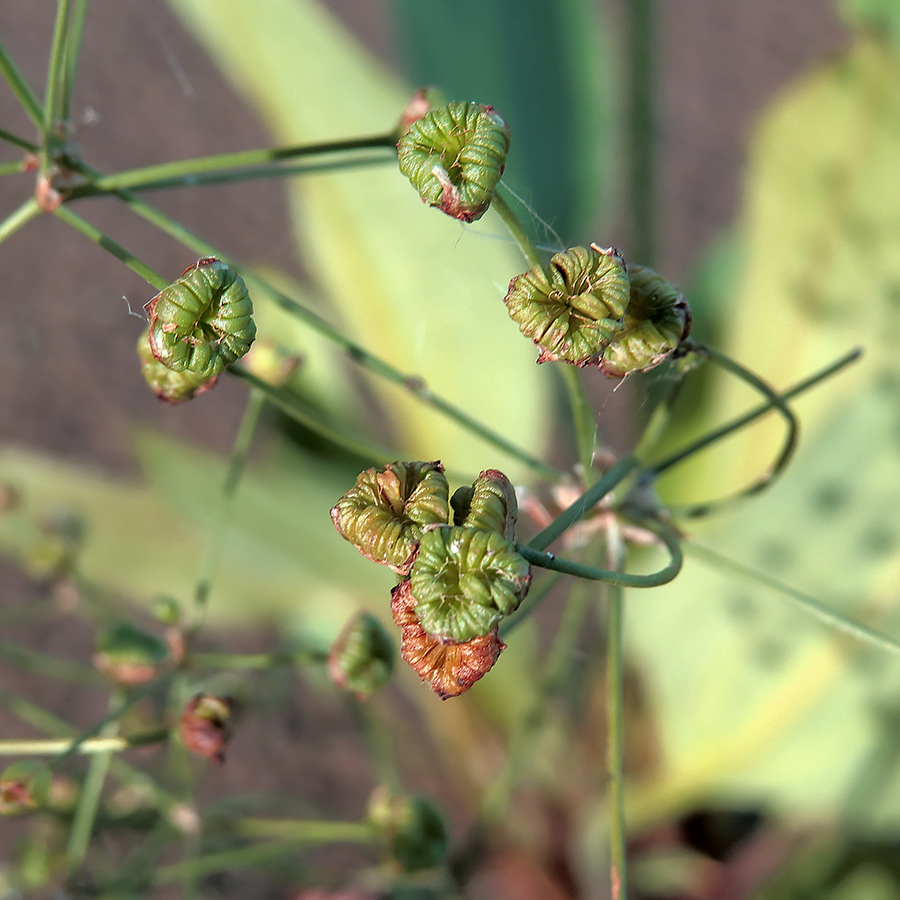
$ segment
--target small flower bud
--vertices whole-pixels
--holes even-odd
[[[161,595],[156,598],[153,605],[153,614],[155,619],[162,624],[170,626],[176,626],[181,622],[182,614],[181,605],[177,599],[168,595]]]
[[[109,678],[119,684],[127,686],[135,686],[143,684],[155,677],[170,658],[169,648],[163,640],[129,622],[120,622],[98,637],[94,659],[95,665]]]
[[[228,265],[214,258],[204,258],[185,270],[181,277],[148,302],[145,307],[150,323],[149,343],[154,357],[169,368],[179,372],[189,371],[198,377],[209,378],[219,374],[229,365],[246,354],[255,338],[256,328],[252,318],[252,303],[243,280]]]
[[[689,334],[692,321],[691,311],[687,301],[677,289],[656,272],[645,266],[629,266],[630,296],[624,319],[624,327],[606,349],[600,364],[601,372],[612,377],[623,377],[629,374],[653,368],[667,358]]]
[[[363,698],[383,686],[389,681],[393,671],[395,649],[392,641],[379,620],[369,612],[361,611],[350,619],[333,645],[328,656],[328,672],[331,679],[339,688],[352,692]]]
[[[470,102],[452,102],[427,113],[412,123],[398,143],[398,160],[400,169],[418,191],[423,201],[464,222],[472,222],[481,217],[489,207],[497,184],[503,173],[510,142],[508,126],[492,107]]]
[[[153,354],[149,339],[150,331],[148,327],[138,339],[137,350],[141,365],[141,372],[146,382],[160,400],[170,403],[184,402],[197,396],[212,388],[216,384],[218,376],[206,377],[196,375],[189,371],[177,372],[157,360]]]
[[[31,760],[23,760],[8,766],[0,775],[0,815],[11,815],[42,806],[46,803],[50,792],[52,777],[49,767],[43,762]]]
[[[392,590],[391,608],[393,619],[401,631],[401,656],[430,688],[443,700],[463,694],[493,667],[506,645],[500,640],[496,625],[489,634],[460,643],[429,634],[423,627],[416,614],[416,603],[407,577]]]
[[[423,526],[448,523],[449,517],[449,487],[440,462],[394,462],[378,470],[370,468],[359,475],[353,488],[345,494],[331,510],[332,520],[338,532],[370,560],[390,567],[399,574],[407,574],[412,564]]]
[[[448,850],[449,838],[446,823],[438,807],[429,799],[419,796],[401,797],[391,796],[383,789],[377,789],[369,803],[369,819],[386,834],[391,857],[403,871],[411,872],[434,867],[444,860]]]
[[[530,565],[501,534],[468,527],[444,526],[425,532],[422,536],[418,554],[410,574],[411,591],[416,601],[416,615],[428,634],[462,643],[488,634],[501,619],[516,610],[527,592],[531,578]]]
[[[257,339],[244,359],[244,365],[248,371],[267,383],[277,387],[286,385],[301,366],[302,358],[267,336]]]
[[[505,300],[509,314],[519,325],[521,333],[532,339],[541,351],[538,362],[561,360],[580,366],[598,364],[606,348],[622,330],[625,310],[629,300],[629,281],[624,261],[618,251],[591,246],[590,248],[576,247],[553,256],[548,267],[537,266],[511,280]]]
[[[230,722],[233,705],[233,701],[228,698],[220,698],[200,693],[193,697],[185,706],[179,721],[180,736],[185,747],[190,751],[212,762],[224,763],[224,749],[231,736]]]

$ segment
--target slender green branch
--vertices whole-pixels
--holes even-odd
[[[563,473],[524,450],[474,419],[462,410],[432,392],[421,379],[404,373],[346,337],[325,319],[298,303],[261,278],[247,271],[240,271],[250,287],[266,292],[273,301],[319,334],[345,351],[349,357],[376,375],[404,388],[421,402],[460,425],[471,433],[542,475],[555,479],[562,477]],[[138,214],[201,256],[216,256],[237,269],[241,268],[204,241],[158,210],[124,190],[119,195]]]
[[[549,546],[570,527],[586,515],[601,500],[624,480],[638,465],[637,459],[629,457],[619,461],[612,467],[590,488],[528,543],[530,550],[540,551]]]
[[[9,85],[16,98],[37,129],[43,130],[44,117],[38,98],[26,81],[22,72],[9,54],[5,45],[0,39],[0,73]]]
[[[238,654],[218,652],[191,653],[185,660],[184,669],[269,669],[276,666],[286,666],[310,664],[323,664],[327,661],[328,651],[321,651],[312,650],[248,654]]]
[[[74,87],[84,31],[90,0],[75,0],[75,5],[73,10],[66,44],[65,65],[65,81],[61,109],[61,118],[65,121],[70,120],[72,94]]]
[[[781,414],[787,426],[784,442],[774,463],[755,481],[748,486],[732,495],[716,500],[672,510],[673,515],[696,518],[718,511],[730,503],[753,496],[761,492],[783,472],[792,458],[797,445],[799,429],[797,419],[782,397],[768,384],[756,374],[719,351],[713,348],[689,340],[686,344],[692,350],[707,357],[716,364],[747,383],[764,396],[775,410]]]
[[[630,257],[643,264],[651,266],[655,265],[657,226],[657,164],[657,121],[656,104],[658,95],[657,68],[658,55],[656,0],[631,0],[627,9],[629,95],[627,101],[629,142],[629,190],[632,242]]]
[[[83,864],[86,857],[103,788],[107,775],[112,754],[110,750],[101,750],[93,755],[78,800],[69,834],[66,855],[66,861],[70,873]],[[119,721],[110,721],[104,727],[101,732],[104,737],[115,737],[119,729]],[[110,703],[111,708],[115,705],[118,698],[114,696]]]
[[[5,163],[0,163],[0,177],[13,174],[16,174],[22,171],[22,163],[19,161],[12,161]]]
[[[583,479],[587,482],[592,471],[593,456],[597,440],[597,422],[593,407],[588,396],[580,370],[573,366],[561,362],[556,368],[565,383],[572,411],[577,456]]]
[[[392,157],[382,154],[375,155],[371,153],[355,155],[350,159],[343,157],[317,162],[303,162],[292,164],[277,163],[223,171],[176,176],[140,183],[128,189],[132,192],[139,193],[188,187],[201,187],[242,182],[259,179],[279,178],[339,171],[343,169],[358,169],[365,166],[378,165],[392,161]],[[71,189],[69,196],[72,200],[99,196],[118,195],[121,189],[103,187],[93,182],[87,182]]]
[[[128,736],[107,736],[89,739],[80,743],[75,752],[80,755],[91,755],[120,752],[132,748],[166,741],[170,735],[168,729],[159,729]],[[33,756],[54,755],[68,751],[73,745],[72,738],[51,738],[43,739],[0,740],[0,756]]]
[[[34,197],[30,197],[16,210],[8,216],[0,225],[0,244],[21,228],[24,224],[37,217],[41,214],[40,208]]]
[[[190,858],[157,868],[154,872],[151,879],[154,884],[164,884],[194,880],[221,872],[259,865],[263,865],[274,859],[296,856],[296,843],[278,841],[264,844],[248,846]]]
[[[4,129],[0,128],[0,140],[10,144],[31,153],[37,153],[39,149],[39,145],[18,136]],[[15,171],[22,171],[22,161],[15,161],[16,169]]]
[[[57,125],[62,116],[62,106],[66,88],[65,81],[66,70],[65,65],[70,6],[71,0],[58,0],[57,13],[55,22],[48,67],[43,118],[44,150],[48,153],[58,142]]]
[[[395,151],[396,139],[393,134],[387,134],[312,144],[250,150],[182,160],[133,169],[96,178],[93,182],[93,187],[100,191],[137,190],[172,179],[185,179],[190,176],[220,174],[226,174],[235,170],[266,165],[281,161],[311,156],[324,156],[377,148],[388,148]]]
[[[645,575],[629,574],[610,569],[600,569],[550,554],[538,551],[527,545],[518,545],[517,550],[527,561],[533,565],[582,578],[628,587],[643,588],[658,586],[672,581],[678,574],[683,564],[683,556],[680,537],[674,530],[660,522],[641,522],[641,524],[654,531],[663,542],[671,557],[670,562],[663,568],[653,573]]]
[[[654,478],[696,453],[721,440],[774,409],[777,405],[770,400],[740,417],[734,419],[673,454],[645,469],[642,473],[641,478],[647,477]],[[861,358],[862,352],[861,348],[856,348],[829,365],[810,376],[779,395],[782,401],[786,402],[815,386]]]
[[[195,590],[193,611],[190,624],[190,631],[195,632],[199,627],[205,614],[213,576],[218,568],[224,547],[226,534],[231,521],[237,489],[243,474],[250,447],[265,403],[265,395],[257,389],[250,389],[244,413],[236,436],[224,482],[222,488],[211,535],[208,541]]]
[[[400,458],[401,454],[396,451],[376,443],[363,434],[351,432],[334,423],[321,413],[305,403],[292,392],[269,384],[239,364],[233,364],[228,371],[240,378],[265,395],[267,400],[291,418],[310,429],[337,446],[366,459],[381,464]]]
[[[105,234],[72,211],[66,205],[60,205],[55,211],[55,215],[60,219],[73,227],[89,239],[100,246],[157,289],[161,290],[167,286],[168,282],[161,276],[131,253]]]
[[[233,822],[234,833],[245,837],[271,838],[304,843],[370,843],[380,839],[382,831],[368,821],[338,821],[282,819],[240,818]]]
[[[506,198],[502,185],[498,185],[491,203],[491,208],[500,216],[527,263],[533,267],[542,265],[541,257],[521,221]]]
[[[687,539],[686,545],[691,554],[719,568],[723,568],[752,579],[791,599],[798,607],[826,624],[860,641],[871,645],[895,655],[900,655],[900,642],[828,607],[813,597],[786,584],[756,569],[733,560],[708,548]]]
[[[624,620],[625,614],[624,591],[620,585],[605,585],[608,601],[607,675],[608,700],[607,705],[607,738],[608,744],[607,763],[610,782],[609,790],[611,811],[610,834],[611,863],[610,867],[611,893],[613,900],[620,900],[627,897],[626,826],[624,805],[625,791],[624,766],[625,749],[624,694],[625,671],[624,650]],[[610,528],[607,532],[607,547],[608,565],[615,570],[622,569],[625,553],[619,530]]]
[[[100,672],[93,668],[65,660],[52,655],[32,650],[18,643],[0,640],[0,658],[25,671],[68,682],[87,686],[108,688],[110,682]]]

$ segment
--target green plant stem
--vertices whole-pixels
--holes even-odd
[[[348,702],[353,704],[353,709],[362,726],[368,753],[369,762],[375,782],[388,788],[391,794],[399,795],[403,793],[402,783],[393,746],[392,736],[388,734],[373,711],[371,698],[364,698],[360,700],[354,697],[348,697]]]
[[[714,348],[690,340],[685,343],[690,350],[706,356],[717,365],[744,381],[764,396],[776,411],[782,415],[787,426],[784,442],[776,459],[766,472],[751,484],[732,495],[716,500],[680,508],[670,511],[675,515],[693,518],[704,516],[722,509],[733,502],[753,496],[762,491],[784,471],[793,456],[797,445],[799,429],[797,419],[782,397],[762,379],[750,370]]]
[[[329,155],[376,148],[386,148],[395,149],[396,137],[392,134],[387,134],[312,144],[273,148],[267,148],[194,158],[134,169],[99,177],[92,181],[92,187],[103,192],[123,190],[137,190],[172,179],[184,179],[192,175],[207,174],[226,174],[236,169],[260,166],[280,161],[305,157]]]
[[[244,817],[234,821],[234,833],[245,837],[277,839],[308,844],[333,843],[369,843],[377,841],[381,838],[381,830],[368,821],[339,821],[284,819],[269,819]]]
[[[539,474],[554,479],[562,477],[563,473],[512,443],[474,419],[462,410],[435,394],[417,377],[406,374],[347,338],[336,328],[318,315],[295,301],[264,280],[250,273],[241,271],[252,292],[254,287],[269,294],[273,301],[319,334],[345,351],[350,358],[376,375],[405,389],[419,401],[455,422],[490,445],[501,450]],[[123,191],[119,194],[132,210],[201,256],[216,256],[236,268],[240,268],[204,241],[158,210],[133,195]]]
[[[154,885],[191,881],[221,872],[264,864],[279,857],[296,855],[296,843],[278,842],[248,846],[191,858],[157,868],[151,877]]]
[[[71,102],[87,15],[90,0],[75,0],[75,5],[73,10],[66,44],[65,65],[65,81],[61,109],[61,118],[65,121],[70,121]]]
[[[866,643],[895,655],[900,655],[900,642],[827,606],[817,599],[782,582],[756,569],[733,560],[715,551],[691,541],[686,541],[687,550],[693,555],[720,569],[727,569],[737,574],[754,580],[792,600],[800,609],[818,619],[825,624],[859,641]]]
[[[625,786],[624,777],[625,742],[624,737],[624,690],[625,672],[623,635],[625,610],[623,589],[618,585],[607,585],[605,589],[608,600],[607,675],[608,700],[607,705],[607,762],[610,781],[609,790],[611,812],[610,831],[610,875],[612,900],[624,900],[627,896],[626,851],[626,827],[624,807]],[[608,546],[608,565],[613,569],[620,569],[624,561],[624,548],[621,543],[621,538],[617,528],[607,530]]]
[[[371,153],[354,155],[351,160],[344,157],[317,162],[303,162],[292,164],[271,164],[213,172],[182,175],[141,183],[129,189],[130,192],[140,193],[189,187],[201,187],[235,183],[259,179],[292,177],[298,175],[318,174],[391,162],[396,165],[396,158],[383,154],[376,155]],[[101,196],[118,195],[121,189],[99,187],[96,183],[89,182],[75,187],[70,191],[69,198],[73,200]]]
[[[112,754],[110,750],[100,750],[93,755],[81,790],[70,830],[66,854],[67,867],[70,873],[82,865],[86,857],[101,796]],[[103,737],[114,737],[119,729],[119,721],[109,721],[102,730]],[[119,698],[113,697],[110,702],[111,709],[115,706]]]
[[[158,290],[165,288],[168,283],[164,278],[112,239],[68,208],[66,205],[61,205],[54,211],[57,217],[77,230],[89,239],[100,246],[122,262],[129,268]]]
[[[18,160],[5,163],[0,163],[0,177],[13,174],[16,174],[22,171],[22,164]]]
[[[491,203],[491,207],[501,218],[527,263],[533,267],[542,265],[542,258],[521,221],[506,198],[502,185],[498,185]]]
[[[71,683],[94,687],[108,688],[109,682],[100,672],[93,668],[65,660],[52,655],[32,650],[18,643],[0,640],[0,658],[22,670]]]
[[[239,654],[210,652],[192,653],[186,658],[183,668],[190,670],[199,669],[269,669],[276,666],[286,666],[310,664],[323,664],[327,662],[328,655],[327,651],[308,650],[250,654]]]
[[[628,256],[644,265],[653,266],[656,258],[656,159],[657,127],[656,116],[658,43],[656,26],[657,16],[655,0],[630,0],[626,12],[628,39],[628,94],[629,168],[628,172],[632,243]]]
[[[683,564],[683,554],[681,548],[681,538],[674,530],[659,521],[640,523],[652,531],[663,541],[671,557],[670,562],[663,568],[656,572],[646,575],[634,575],[610,569],[601,569],[538,551],[527,545],[517,545],[518,552],[532,565],[590,580],[595,580],[627,587],[644,588],[658,586],[672,581],[680,571]]]
[[[70,4],[72,0],[58,0],[57,12],[49,57],[43,117],[44,153],[50,155],[58,143],[57,126],[62,114],[62,99],[66,92],[65,75],[66,71],[65,64]],[[44,168],[48,168],[50,161],[45,157]]]
[[[590,482],[594,452],[597,442],[597,421],[580,370],[565,363],[560,363],[556,367],[566,387],[572,412],[577,456],[583,481],[587,486]]]
[[[228,528],[230,524],[238,486],[244,471],[251,444],[265,403],[265,394],[252,387],[248,396],[244,412],[232,450],[213,525],[213,529],[207,545],[194,593],[194,604],[189,627],[190,632],[196,632],[202,622],[207,606],[212,580],[221,560]]]
[[[135,747],[164,742],[168,739],[169,733],[167,729],[158,729],[129,736],[111,735],[87,740],[78,745],[76,752],[80,755],[93,755],[119,752]],[[54,755],[65,752],[72,746],[73,742],[70,738],[51,738],[45,739],[0,740],[0,756],[35,756]]]
[[[229,368],[229,372],[240,378],[265,395],[268,401],[291,418],[315,432],[335,445],[372,462],[382,464],[401,458],[402,454],[395,450],[379,445],[361,433],[355,433],[337,426],[328,420],[321,412],[306,404],[291,391],[271,385],[264,381],[240,364],[234,364]]]
[[[582,519],[588,512],[627,477],[638,465],[638,461],[631,456],[619,461],[613,466],[591,487],[558,516],[549,525],[530,540],[528,545],[531,550],[540,551],[549,546],[571,526]]]
[[[28,152],[35,153],[39,150],[39,145],[13,134],[5,129],[0,128],[0,140],[4,141]],[[16,161],[15,164],[17,167],[16,171],[22,171],[22,161]]]
[[[30,197],[16,210],[4,219],[0,225],[0,244],[17,231],[24,225],[41,214],[41,211],[34,197]]]
[[[744,427],[763,415],[775,409],[776,405],[771,400],[734,419],[660,461],[643,469],[640,478],[654,478],[688,458]],[[810,376],[779,395],[781,401],[786,402],[815,386],[861,358],[862,352],[861,348],[856,348],[829,365]]]
[[[40,103],[36,95],[28,84],[18,66],[9,54],[5,45],[0,40],[0,73],[9,85],[13,93],[27,115],[39,130],[43,129],[44,118]]]

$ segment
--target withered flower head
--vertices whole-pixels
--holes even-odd
[[[401,631],[401,656],[442,700],[463,694],[492,668],[505,646],[499,637],[496,626],[486,635],[461,643],[435,636],[425,631],[416,615],[414,600],[408,577],[393,589],[391,604],[392,616]]]
[[[193,697],[185,706],[179,721],[179,729],[182,742],[188,750],[209,760],[220,764],[224,762],[224,749],[231,736],[230,722],[233,705],[233,701],[228,698],[220,698],[200,693]]]

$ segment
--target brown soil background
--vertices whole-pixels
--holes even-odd
[[[154,427],[223,452],[230,447],[243,406],[244,387],[227,379],[201,402],[180,408],[161,405],[148,392],[135,363],[134,345],[142,323],[128,315],[150,298],[146,284],[51,216],[31,223],[0,247],[0,440],[120,471],[133,470],[128,441],[134,424]],[[819,0],[667,0],[661,4],[660,203],[660,268],[676,282],[686,277],[702,249],[732,220],[738,207],[748,135],[760,108],[791,78],[841,47],[845,37],[829,3]],[[94,0],[89,17],[73,111],[84,158],[105,172],[186,157],[264,146],[269,142],[253,114],[197,49],[161,0]],[[209,777],[218,791],[263,790],[307,797],[313,806],[355,817],[371,782],[358,757],[356,727],[347,716],[323,706],[309,691],[293,690],[279,697],[275,727],[269,722],[264,751],[248,749],[261,724],[250,722],[227,767]],[[257,181],[244,185],[178,191],[153,196],[156,204],[229,254],[299,272],[281,184]],[[42,90],[55,4],[30,0],[0,2],[0,34],[34,87]],[[181,248],[116,205],[93,201],[78,210],[127,247],[139,247],[143,258],[157,271],[177,275],[188,262]],[[27,676],[0,664],[0,684],[86,724],[102,714],[105,700],[99,693]],[[390,29],[382,0],[331,0],[331,5],[375,53],[389,60],[393,55]],[[3,636],[64,657],[89,659],[91,639],[64,621],[7,630]],[[8,565],[0,568],[0,606],[19,606],[36,598],[35,587]],[[5,215],[29,196],[34,176],[25,174],[0,180],[0,214]],[[28,136],[33,131],[5,85],[0,85],[0,127]],[[0,708],[0,735],[9,738],[33,733]],[[14,821],[0,822],[0,862],[17,835]],[[271,635],[243,637],[241,648],[265,647]],[[626,0],[614,0],[612,9],[621,17]],[[8,147],[1,160],[15,158]]]

